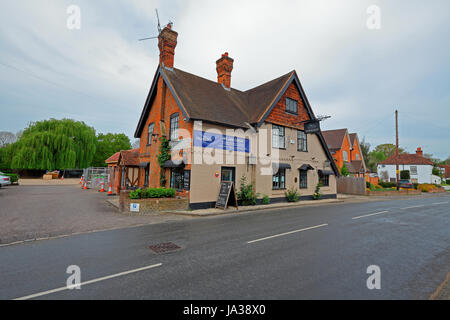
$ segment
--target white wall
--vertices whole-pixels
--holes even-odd
[[[410,165],[399,165],[399,171],[406,170],[410,170],[411,180],[416,179],[418,183],[432,183],[432,170],[433,166],[429,165],[411,165],[417,167],[417,175],[413,175],[411,172]],[[383,172],[387,172],[389,176],[388,181],[392,178],[396,179],[396,165],[391,165],[377,165],[377,172],[380,179],[383,179]]]

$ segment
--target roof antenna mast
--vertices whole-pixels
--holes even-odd
[[[159,16],[158,9],[155,9],[157,20],[158,23],[157,24],[158,36],[149,37],[145,38],[139,39],[139,41],[143,41],[153,39],[157,39],[162,30],[161,28]]]

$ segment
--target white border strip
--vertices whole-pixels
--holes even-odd
[[[271,236],[255,240],[249,241],[246,243],[249,244],[253,243],[270,239],[283,236],[292,234],[300,232],[318,228],[326,226],[328,226],[328,224],[324,224],[320,225],[307,228],[296,230],[284,233]]]
[[[354,220],[366,217],[378,215],[390,212],[388,211],[383,211],[375,213],[354,217],[351,219]]]
[[[79,285],[82,286],[110,279],[138,272],[143,271],[157,267],[159,267],[163,264],[162,263],[156,264],[136,269],[115,274],[95,279],[80,283]],[[78,285],[72,285],[42,292],[22,297],[14,299],[15,300],[27,300],[50,294],[67,290],[71,290],[77,286]]]

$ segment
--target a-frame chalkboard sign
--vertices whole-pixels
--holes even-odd
[[[216,204],[215,208],[219,208],[225,210],[229,205],[234,206],[238,209],[238,204],[235,190],[234,183],[230,181],[222,181],[220,187],[219,195]]]

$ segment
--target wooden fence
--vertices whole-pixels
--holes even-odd
[[[337,178],[337,192],[343,194],[364,195],[366,194],[366,183],[365,178],[361,177],[346,177],[340,176],[342,177]]]

